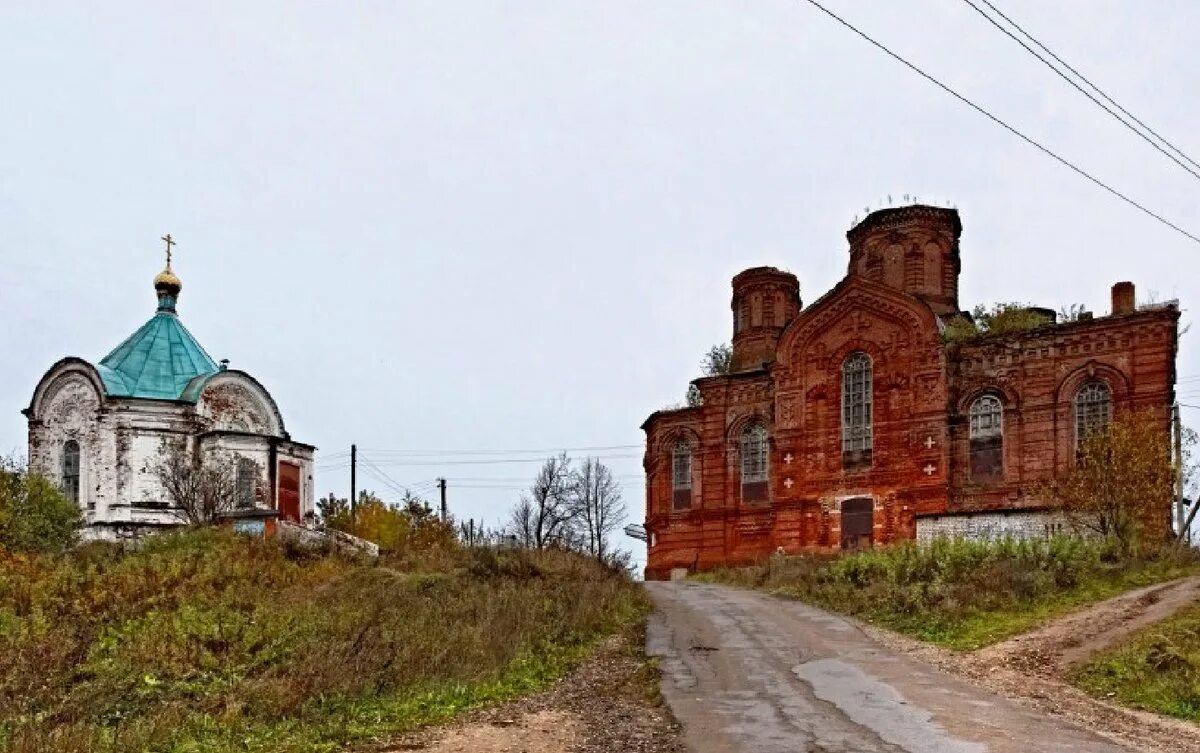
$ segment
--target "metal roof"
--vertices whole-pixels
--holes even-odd
[[[198,395],[183,396],[184,390],[192,380],[199,376],[215,373],[220,369],[180,321],[174,311],[174,295],[168,302],[161,299],[159,309],[151,319],[100,361],[97,368],[104,383],[105,390],[109,396],[170,400],[188,399],[193,403]]]

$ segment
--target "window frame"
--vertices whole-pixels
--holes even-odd
[[[239,457],[237,461],[235,478],[236,486],[236,503],[239,509],[254,509],[257,503],[256,491],[258,476],[258,464],[253,459],[245,457]]]
[[[743,429],[739,438],[739,464],[741,497],[743,501],[764,502],[768,500],[768,493],[770,469],[769,454],[769,433],[765,424],[760,420],[754,420]]]
[[[865,351],[856,351],[846,356],[842,363],[841,373],[840,438],[844,467],[870,465],[873,451],[874,398],[873,393],[873,359]]]
[[[1080,450],[1082,443],[1090,434],[1098,429],[1102,430],[1111,423],[1113,411],[1113,393],[1109,384],[1101,379],[1090,379],[1079,386],[1074,395],[1072,403],[1076,453]],[[1102,398],[1089,397],[1089,394],[1102,393]]]
[[[692,503],[693,485],[693,455],[691,443],[685,437],[680,437],[674,443],[670,452],[671,464],[671,477],[672,507],[674,511],[690,508]]]
[[[968,425],[968,459],[967,470],[970,481],[976,483],[996,483],[1004,480],[1004,409],[1002,397],[994,392],[987,392],[977,396],[970,404],[967,411]]]
[[[64,495],[75,505],[79,505],[82,488],[82,453],[80,443],[74,439],[67,439],[62,446],[62,455],[60,469],[60,486]],[[73,468],[71,468],[72,462],[73,457]]]

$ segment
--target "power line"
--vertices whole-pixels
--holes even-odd
[[[359,448],[364,451],[377,455],[425,456],[430,455],[497,455],[518,454],[607,451],[635,449],[643,448],[644,444],[629,444],[625,445],[607,445],[603,446],[513,449],[394,449],[368,448]]]
[[[1119,104],[1095,84],[1038,40],[1031,35],[1015,21],[1001,11],[988,0],[980,0],[1025,37],[1086,84],[1120,112],[1127,116],[1169,148],[1195,167],[1200,168],[1200,163],[1198,163]],[[1063,74],[1055,68],[1056,73]]]
[[[462,460],[426,460],[378,461],[379,465],[387,467],[420,467],[458,465],[498,465],[509,464],[542,463],[546,462],[546,457],[535,457],[531,458],[521,458]],[[595,455],[596,459],[630,459],[643,457],[639,454],[615,454],[611,455]]]
[[[1200,180],[1200,174],[1169,152],[1140,130],[1135,127],[1107,105],[1082,87],[1053,64],[989,15],[971,0],[962,0],[1000,31],[1012,39],[1048,67],[1069,84],[1139,137],[1182,168],[1194,177]],[[1020,28],[990,3],[986,4],[1015,27]],[[1022,34],[1029,35],[1022,30]],[[1175,151],[1179,150],[1172,146]]]
[[[1095,177],[1073,163],[1060,156],[982,107],[935,78],[825,7],[815,0],[804,0],[809,3],[900,63],[1027,143],[1109,193],[1196,243],[1200,245],[1200,237],[1187,231]]]

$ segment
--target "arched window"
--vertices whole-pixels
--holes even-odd
[[[843,466],[848,467],[870,465],[873,444],[872,437],[872,362],[865,353],[859,352],[848,356],[843,365],[842,406],[842,438]]]
[[[73,503],[78,504],[80,496],[80,468],[80,447],[78,442],[74,440],[68,440],[63,444],[61,478],[61,484],[64,495]]]
[[[686,439],[680,439],[674,446],[672,453],[672,472],[673,506],[675,510],[690,508],[692,497],[692,448]]]
[[[768,449],[767,430],[763,424],[756,422],[748,426],[743,432],[741,439],[741,480],[743,501],[763,501],[767,500],[768,476]]]
[[[977,398],[969,407],[969,441],[970,453],[969,472],[972,481],[985,483],[1001,481],[1003,476],[1003,413],[1001,401],[996,395],[987,394]]]
[[[237,503],[240,508],[253,508],[255,504],[255,496],[258,466],[252,459],[242,457],[238,459],[236,470]]]
[[[1107,384],[1100,381],[1092,381],[1083,385],[1075,395],[1075,415],[1076,449],[1090,435],[1107,427],[1111,417],[1111,393]]]

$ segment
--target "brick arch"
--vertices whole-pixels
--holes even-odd
[[[738,415],[730,421],[726,429],[725,439],[728,446],[736,446],[740,441],[741,435],[752,422],[759,421],[766,426],[768,433],[768,447],[774,443],[774,425],[770,418],[763,410],[752,410]]]
[[[963,392],[961,397],[956,401],[955,413],[960,416],[965,416],[976,399],[989,394],[996,395],[1000,397],[1003,410],[1007,413],[1009,411],[1019,411],[1021,406],[1020,394],[1010,386],[994,382],[987,382],[978,384]]]
[[[923,347],[923,334],[936,332],[937,327],[932,310],[910,297],[885,286],[853,278],[798,315],[781,337],[777,353],[777,369],[790,369],[803,363],[803,356],[812,340],[827,331],[832,323],[858,309],[879,318],[899,324],[912,340],[910,348]]]
[[[701,439],[699,434],[693,427],[673,427],[664,431],[657,441],[656,453],[660,455],[667,455],[671,453],[680,439],[687,439],[694,452],[701,449]]]
[[[1055,397],[1056,405],[1073,405],[1075,395],[1086,382],[1100,380],[1106,383],[1110,390],[1114,410],[1127,403],[1131,391],[1128,377],[1119,369],[1114,366],[1090,359],[1086,364],[1073,370],[1060,380]]]

